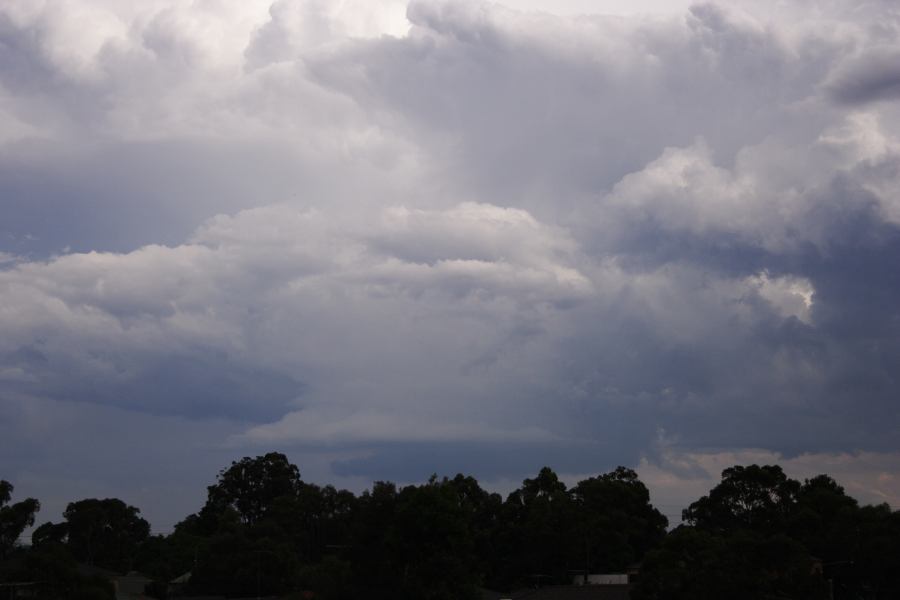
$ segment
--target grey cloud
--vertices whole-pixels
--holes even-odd
[[[433,473],[453,475],[458,472],[474,472],[478,478],[490,480],[504,478],[519,480],[532,476],[544,466],[553,465],[555,469],[580,470],[586,472],[603,472],[623,463],[632,463],[639,459],[638,455],[608,442],[589,445],[555,444],[523,444],[503,441],[495,443],[439,444],[393,444],[376,446],[370,456],[335,461],[334,469],[337,474],[345,476],[362,476],[376,480],[419,481],[426,479]]]
[[[411,35],[401,40],[368,41],[308,62],[316,79],[384,110],[392,118],[399,112],[429,147],[441,156],[445,171],[464,191],[509,198],[541,217],[577,219],[579,203],[655,158],[663,146],[688,146],[698,134],[708,137],[716,154],[727,160],[744,145],[760,140],[765,132],[780,129],[800,130],[822,115],[792,111],[788,107],[817,94],[816,84],[827,74],[827,63],[840,49],[826,38],[812,48],[813,59],[798,60],[793,48],[760,23],[731,17],[727,11],[713,6],[698,7],[688,19],[643,23],[624,29],[616,18],[572,20],[511,13],[484,4],[414,3],[408,12],[414,25]],[[756,110],[759,105],[770,105],[772,110]]]
[[[302,394],[304,387],[301,382],[275,370],[245,366],[207,348],[196,348],[177,355],[148,354],[140,356],[121,357],[119,348],[93,349],[85,360],[61,355],[57,348],[50,357],[34,347],[21,347],[3,357],[4,370],[0,375],[6,393],[36,394],[57,399],[126,407],[150,414],[175,415],[207,420],[212,415],[251,422],[277,419]]]
[[[41,55],[40,39],[41,31],[40,27],[29,30],[18,27],[7,14],[0,14],[0,36],[2,36],[4,50],[0,64],[0,76],[7,89],[14,89],[22,93],[31,92],[53,82],[53,69]]]
[[[247,68],[254,69],[282,61],[295,60],[306,49],[324,44],[336,37],[333,29],[337,24],[326,14],[327,3],[312,1],[294,2],[282,0],[271,3],[269,10],[270,19],[255,32],[244,52]]]
[[[208,143],[184,140],[101,144],[76,148],[44,142],[24,151],[25,156],[8,158],[0,164],[0,209],[5,214],[0,229],[0,247],[39,259],[68,251],[87,252],[93,250],[127,252],[149,243],[180,244],[212,213],[231,212],[263,202],[262,197],[288,198],[296,180],[307,180],[311,186],[316,176],[307,174],[292,162],[290,148],[254,143],[212,145]]]
[[[321,407],[291,413],[276,423],[258,426],[250,430],[236,441],[244,441],[262,446],[286,442],[296,444],[316,446],[333,444],[412,443],[434,442],[449,443],[544,444],[563,441],[556,436],[536,426],[513,430],[464,421],[436,423],[414,413],[415,408],[403,414],[384,413],[363,409],[350,414],[326,410]]]
[[[900,55],[893,47],[879,51],[871,51],[847,61],[838,68],[828,84],[828,90],[838,102],[849,105],[863,104],[883,100],[888,101],[900,97]]]
[[[384,238],[395,240],[409,213],[401,208],[384,211],[368,225],[318,211],[304,212],[285,206],[252,210],[211,221],[195,234],[194,244],[175,247],[148,246],[129,254],[72,254],[41,264],[16,265],[0,274],[8,311],[4,319],[6,366],[26,374],[22,391],[89,402],[111,403],[160,414],[216,415],[271,420],[300,394],[308,373],[341,366],[368,369],[367,362],[403,369],[405,376],[419,377],[401,362],[413,349],[401,346],[380,360],[366,356],[389,324],[365,323],[370,318],[398,318],[409,306],[424,319],[437,319],[432,331],[409,331],[396,340],[401,345],[420,335],[442,355],[441,338],[446,321],[459,323],[463,345],[482,337],[471,327],[492,312],[502,323],[487,335],[503,334],[503,321],[518,312],[542,311],[541,305],[578,300],[589,292],[590,282],[556,253],[560,248],[572,250],[563,232],[542,225],[523,212],[469,204],[441,213],[416,212],[413,217],[431,225],[425,230],[433,238],[447,240],[437,261],[420,265],[399,254],[385,254]],[[470,257],[471,241],[492,245],[492,254]],[[351,339],[360,344],[358,355],[344,354]],[[364,407],[368,398],[349,399]]]

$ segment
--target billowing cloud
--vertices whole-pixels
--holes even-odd
[[[357,374],[381,379],[377,363],[394,371],[410,359],[426,370],[428,358],[417,357],[416,339],[450,362],[430,369],[447,375],[474,358],[465,348],[490,352],[502,338],[528,322],[589,296],[592,283],[574,267],[574,246],[564,233],[538,223],[524,211],[464,203],[443,213],[391,207],[370,215],[344,216],[282,205],[245,211],[234,217],[215,217],[195,233],[190,243],[175,247],[147,246],[127,254],[100,253],[70,254],[42,263],[18,264],[0,274],[5,299],[3,352],[24,391],[127,406],[154,413],[205,416],[240,414],[248,418],[271,418],[271,411],[301,399],[309,377],[335,378],[344,386]],[[458,341],[437,339],[448,325],[456,329]],[[395,345],[395,354],[374,355],[387,344]],[[424,323],[421,331],[408,320],[417,316]],[[490,328],[478,324],[495,318]],[[346,367],[352,375],[338,375]]]
[[[464,470],[499,481],[513,480],[547,463],[567,473],[592,473],[621,463],[639,465],[663,483],[680,456],[773,457],[790,462],[850,456],[846,473],[894,455],[900,421],[895,370],[900,358],[900,193],[900,116],[894,103],[900,12],[888,2],[703,2],[684,7],[583,15],[578,2],[554,14],[530,2],[320,2],[316,0],[183,3],[161,0],[132,5],[102,0],[6,3],[0,9],[0,390],[8,439],[20,445],[45,416],[53,435],[82,439],[54,423],[50,413],[85,410],[112,428],[126,423],[129,434],[98,441],[108,453],[158,461],[166,453],[127,450],[127,441],[169,427],[169,445],[187,450],[195,437],[207,461],[275,446],[303,457],[318,477],[415,479],[435,471]],[[3,457],[22,478],[49,486],[54,469],[25,452]],[[85,470],[98,461],[99,452],[85,454]]]
[[[900,69],[897,65],[900,57],[893,48],[887,51],[883,50],[876,50],[848,60],[841,64],[835,71],[832,79],[828,84],[834,96],[838,101],[849,104],[862,104],[875,101],[896,99],[900,93]]]

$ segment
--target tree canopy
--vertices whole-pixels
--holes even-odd
[[[40,504],[36,499],[30,498],[10,505],[14,486],[5,480],[0,480],[0,559],[7,557],[17,543],[23,531],[34,523],[35,514],[40,510]]]
[[[836,481],[824,474],[801,482],[789,478],[778,465],[735,466],[725,470],[719,483],[683,511],[683,523],[667,533],[668,521],[652,504],[649,491],[635,471],[624,467],[583,479],[570,487],[548,466],[503,497],[483,489],[473,476],[431,477],[425,484],[400,486],[380,480],[360,494],[302,481],[299,470],[284,454],[276,453],[242,458],[218,473],[201,509],[179,522],[171,534],[152,536],[138,509],[118,499],[84,499],[68,504],[59,523],[46,522],[32,532],[33,547],[16,546],[16,538],[33,522],[38,503],[31,499],[11,505],[12,484],[0,481],[0,522],[3,546],[0,581],[42,580],[41,597],[113,599],[112,589],[105,580],[83,572],[85,564],[123,573],[135,568],[157,581],[146,592],[165,599],[173,579],[188,574],[179,594],[248,597],[294,594],[326,600],[342,600],[363,596],[377,600],[442,600],[479,598],[483,587],[508,593],[521,588],[568,583],[582,573],[640,572],[631,596],[639,600],[732,598],[737,599],[883,599],[900,597],[900,514],[886,505],[861,507]]]
[[[636,596],[643,600],[691,598],[841,598],[896,598],[900,592],[900,578],[886,564],[900,564],[900,515],[886,505],[861,507],[831,478],[823,474],[801,482],[788,478],[780,467],[754,465],[725,468],[720,483],[682,512],[684,524],[668,534],[659,546],[646,555]]]
[[[236,510],[242,521],[251,525],[257,522],[270,510],[275,506],[277,500],[286,497],[294,497],[299,493],[302,483],[298,467],[290,463],[284,454],[272,452],[255,458],[246,457],[232,463],[230,467],[219,472],[217,483],[208,488],[208,504],[218,508],[230,507]]]

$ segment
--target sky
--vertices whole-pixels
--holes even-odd
[[[547,464],[569,482],[623,465],[637,469],[671,522],[734,464],[779,463],[795,478],[829,473],[862,502],[900,503],[900,9],[893,1],[783,0],[701,2],[390,0],[5,0],[0,9],[0,476],[44,504],[37,523],[58,519],[67,502],[87,497],[118,497],[139,507],[158,533],[200,508],[217,472],[241,457],[284,451],[309,481],[361,490],[377,480],[418,483],[431,475],[473,474],[488,489],[507,492]]]

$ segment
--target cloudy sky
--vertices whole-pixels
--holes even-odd
[[[305,479],[361,490],[377,479],[417,482],[431,474],[471,473],[491,489],[506,491],[547,463],[570,481],[624,464],[638,469],[669,519],[713,484],[722,468],[741,462],[780,462],[796,478],[827,471],[862,501],[900,503],[900,9],[891,0],[767,0],[712,2],[589,0],[448,1],[438,0],[5,0],[0,5],[0,476],[45,503],[39,521],[56,519],[67,501],[116,495],[140,507],[159,532],[199,507],[217,471],[236,458],[280,449],[299,465]]]

